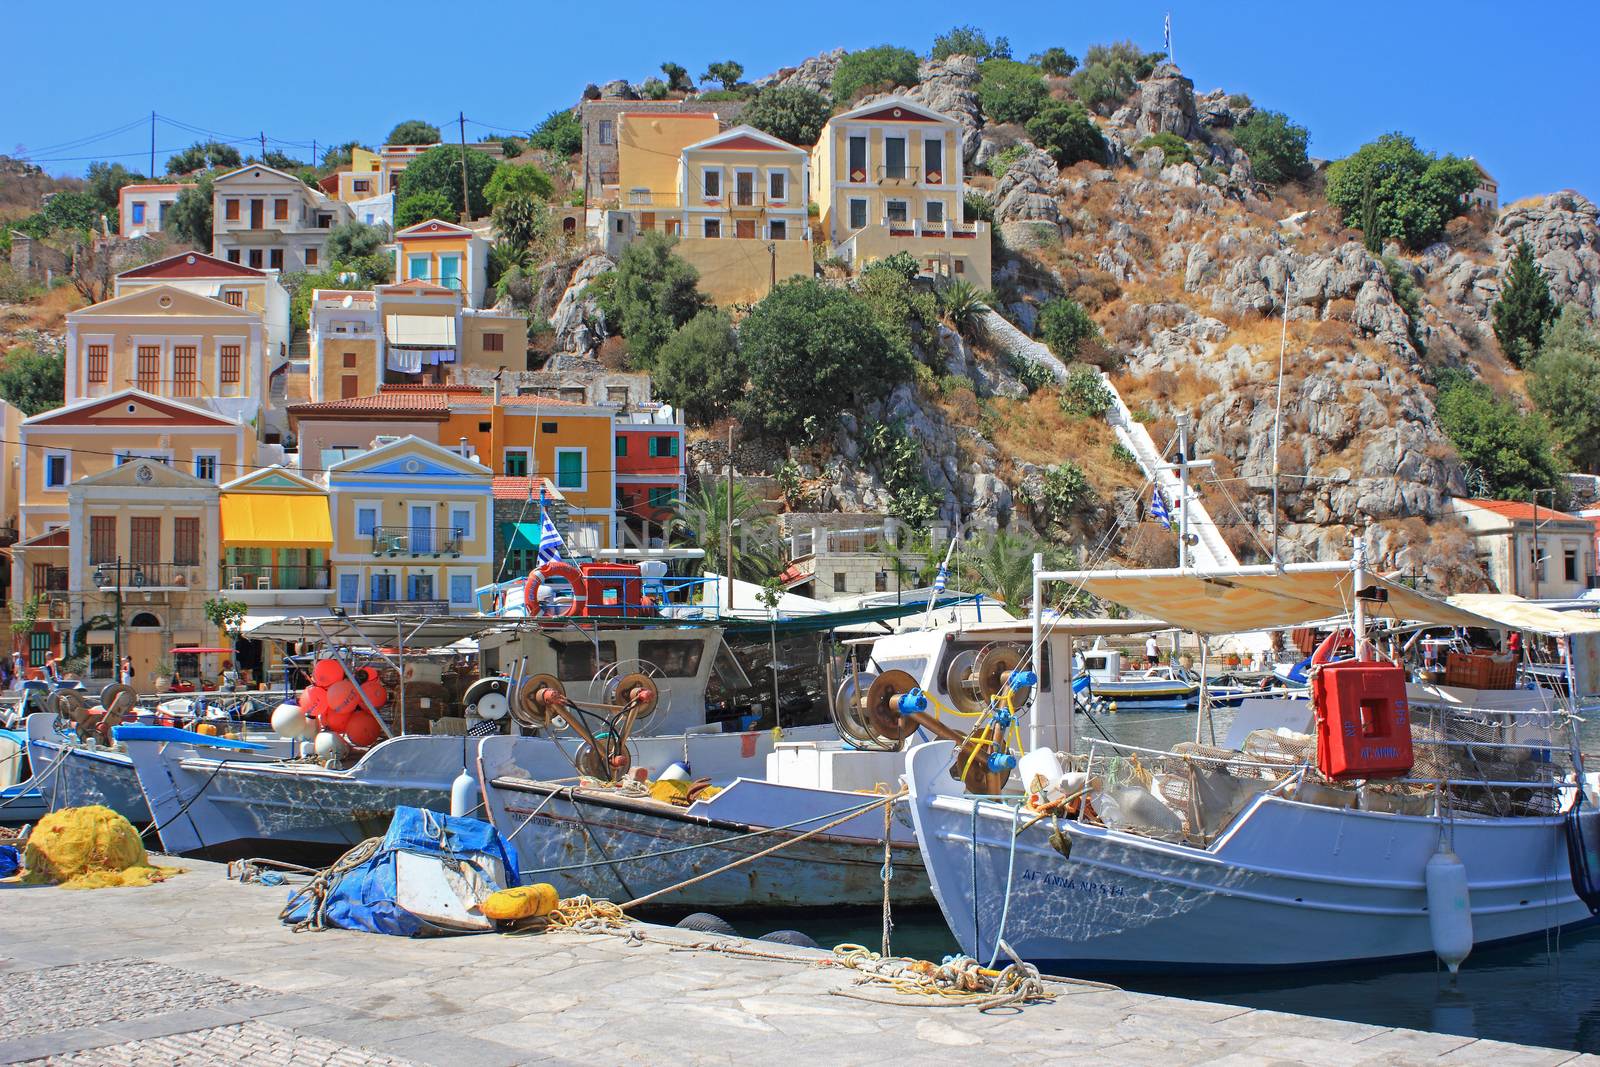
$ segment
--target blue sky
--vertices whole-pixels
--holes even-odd
[[[1351,0],[1343,4],[1128,2],[1029,4],[818,2],[802,5],[643,3],[449,3],[392,0],[369,10],[285,0],[251,9],[204,7],[162,18],[149,34],[127,36],[129,8],[103,0],[50,3],[26,0],[6,12],[12,47],[0,71],[0,153],[24,146],[55,173],[82,173],[87,155],[147,167],[150,111],[240,139],[262,131],[283,142],[379,141],[396,121],[417,116],[441,124],[462,112],[479,123],[529,127],[555,107],[570,106],[586,82],[649,77],[668,58],[699,74],[709,61],[733,57],[754,77],[831,48],[896,43],[925,53],[936,31],[967,21],[1010,38],[1018,54],[1058,44],[1079,55],[1089,43],[1128,37],[1151,49],[1161,47],[1163,13],[1172,11],[1176,59],[1202,92],[1219,86],[1285,112],[1311,129],[1313,154],[1334,159],[1387,130],[1403,130],[1428,149],[1476,155],[1500,181],[1503,200],[1569,187],[1600,197],[1600,137],[1596,137],[1594,43],[1600,29],[1600,4],[1562,0],[1533,4]],[[158,126],[158,164],[197,135],[174,125]],[[71,143],[130,124],[131,128],[100,141]],[[488,131],[469,124],[470,139]]]

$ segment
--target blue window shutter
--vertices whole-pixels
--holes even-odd
[[[359,598],[359,575],[352,573],[345,573],[340,575],[339,595],[341,604],[354,604]]]
[[[459,604],[471,603],[473,591],[473,583],[471,575],[461,574],[453,574],[450,579],[450,598],[452,603]]]

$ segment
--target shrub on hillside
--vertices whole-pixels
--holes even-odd
[[[1164,166],[1195,162],[1192,148],[1185,140],[1174,133],[1165,131],[1144,138],[1136,147],[1135,152],[1142,153],[1154,148],[1160,149],[1164,157]]]
[[[1062,297],[1050,301],[1043,306],[1038,316],[1037,335],[1060,359],[1069,360],[1076,356],[1082,343],[1099,337],[1098,327],[1081,304],[1069,297]]]
[[[658,232],[649,232],[625,248],[609,284],[599,295],[599,303],[608,323],[616,326],[627,340],[632,364],[641,369],[652,369],[658,351],[681,325],[691,320],[707,303],[697,288],[698,270],[671,252],[676,239]]]
[[[1531,245],[1522,240],[1507,268],[1499,297],[1492,308],[1493,330],[1506,358],[1518,366],[1527,366],[1539,352],[1545,334],[1556,318],[1558,311],[1542,269],[1535,259]]]
[[[1529,382],[1531,396],[1550,422],[1562,456],[1576,468],[1592,473],[1600,470],[1600,391],[1595,387],[1600,381],[1600,335],[1580,308],[1569,304],[1546,333],[1540,354],[1532,365]]]
[[[743,122],[791,144],[799,146],[812,146],[818,141],[823,127],[832,112],[829,101],[819,93],[801,86],[781,86],[762,90],[742,114]]]
[[[1532,501],[1534,491],[1561,485],[1561,468],[1553,456],[1551,427],[1540,414],[1521,411],[1513,399],[1497,396],[1489,386],[1463,371],[1451,371],[1440,377],[1436,400],[1439,423],[1469,470],[1469,492],[1498,499]]]
[[[977,92],[983,112],[991,122],[1025,124],[1036,115],[1048,100],[1048,89],[1038,68],[1015,60],[995,58],[984,61],[981,65],[981,77]]]
[[[971,25],[960,25],[943,34],[936,36],[930,53],[933,60],[942,61],[953,55],[967,55],[982,61],[992,58],[1010,59],[1011,55],[1010,44],[1006,37],[996,37],[992,43],[983,31]]]
[[[1078,366],[1071,369],[1062,385],[1059,397],[1059,404],[1063,413],[1071,417],[1086,418],[1101,418],[1113,406],[1113,398],[1110,390],[1101,377],[1094,369],[1084,366]]]
[[[557,110],[549,114],[530,136],[529,143],[532,147],[543,149],[559,157],[566,158],[577,154],[582,148],[583,134],[581,121],[574,110]]]
[[[1082,161],[1102,162],[1106,154],[1106,142],[1100,130],[1080,104],[1073,102],[1053,102],[1043,107],[1026,125],[1029,136],[1037,146],[1051,154],[1059,166],[1064,167]]]
[[[727,414],[742,391],[745,377],[731,320],[725,311],[704,308],[676,330],[657,352],[654,373],[655,391],[661,399],[674,405],[691,424],[706,425]]]
[[[1234,130],[1235,143],[1248,154],[1256,178],[1268,184],[1275,185],[1306,178],[1312,173],[1307,151],[1309,136],[1306,128],[1290,121],[1284,112],[1257,110]]]
[[[396,194],[397,204],[422,193],[438,193],[449,201],[451,209],[447,216],[439,216],[447,221],[454,221],[463,211],[462,151],[459,147],[440,144],[421,153],[412,159],[400,176]],[[480,152],[465,152],[466,192],[470,199],[466,206],[470,218],[476,219],[489,215],[490,205],[483,190],[499,165],[487,154]]]
[[[1072,92],[1085,106],[1097,110],[1104,110],[1121,103],[1133,93],[1138,81],[1149,76],[1163,56],[1160,52],[1146,53],[1129,39],[1108,45],[1093,45],[1087,50],[1082,66],[1072,78]]]
[[[849,53],[842,57],[834,72],[832,87],[836,106],[847,106],[865,89],[888,91],[900,87],[909,87],[918,84],[920,64],[915,52],[888,44]]]
[[[1438,239],[1446,223],[1466,210],[1463,198],[1478,182],[1477,168],[1471,161],[1449,155],[1439,156],[1420,150],[1412,139],[1400,133],[1391,133],[1361,147],[1357,152],[1328,166],[1326,199],[1340,210],[1344,223],[1366,230],[1369,248],[1389,237],[1419,249]]]
[[[1041,69],[1043,73],[1055,77],[1068,77],[1078,68],[1079,62],[1078,58],[1059,47],[1049,47],[1044,52],[1030,56],[1030,61]]]

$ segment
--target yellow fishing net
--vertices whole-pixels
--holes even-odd
[[[65,888],[81,889],[149,885],[181,872],[181,868],[152,866],[138,833],[126,818],[102,805],[52,811],[37,823],[29,837],[25,852],[23,882],[31,884],[58,884]]]

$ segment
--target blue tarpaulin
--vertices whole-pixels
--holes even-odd
[[[473,866],[485,879],[494,876],[489,864],[498,859],[505,872],[505,884],[495,888],[507,888],[519,885],[517,850],[487,822],[465,817],[453,817],[426,809],[400,807],[395,810],[390,827],[374,855],[338,876],[327,889],[318,925],[407,937],[448,932],[396,904],[396,858],[402,851]],[[305,888],[292,895],[282,920],[293,925],[311,918],[317,900]]]

